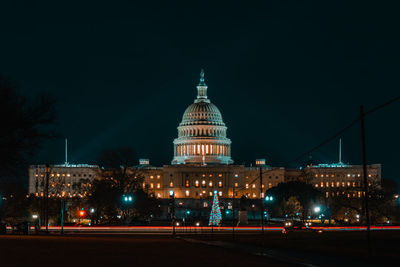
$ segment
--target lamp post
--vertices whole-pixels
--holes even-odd
[[[170,190],[169,192],[170,202],[171,220],[172,224],[172,234],[174,237],[176,233],[175,230],[175,200],[174,195],[175,197],[174,191]]]
[[[268,195],[264,198],[267,203],[270,202],[271,202],[275,199],[273,198],[275,197],[271,196]],[[269,222],[269,216],[268,219],[268,226],[269,224],[270,220]]]
[[[64,216],[65,206],[65,202],[63,196],[61,196],[61,234],[64,234]]]
[[[235,214],[234,205],[235,197],[234,199],[235,189],[235,184],[233,184],[232,199],[232,238],[235,239]]]

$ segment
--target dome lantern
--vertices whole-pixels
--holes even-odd
[[[197,98],[195,101],[195,103],[201,102],[205,102],[210,103],[210,101],[207,97],[207,88],[208,88],[206,84],[205,83],[204,75],[204,71],[205,70],[201,69],[200,76],[200,81],[197,87],[198,93]]]

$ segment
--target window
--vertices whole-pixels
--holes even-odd
[[[345,187],[345,183],[343,181],[342,183],[342,187]]]
[[[152,183],[150,183],[150,188],[153,189],[154,188],[154,184]]]
[[[315,183],[315,187],[318,187],[320,185],[316,184]]]
[[[206,181],[204,180],[202,180],[202,187],[206,187]]]
[[[256,198],[256,193],[253,193],[253,198]]]
[[[150,179],[153,179],[155,177],[152,175],[151,174]]]
[[[211,181],[209,181],[209,187],[213,187],[213,182]]]
[[[220,177],[222,177],[222,174],[217,175]]]
[[[235,174],[234,177],[237,178],[238,178],[238,174]]]
[[[203,202],[203,206],[204,208],[208,207],[208,203],[207,202]]]
[[[236,181],[234,184],[234,187],[238,187],[238,183]]]
[[[160,183],[156,183],[158,184],[156,185],[159,190],[160,187]]]
[[[197,179],[195,182],[195,187],[198,188],[199,186],[199,181]]]
[[[335,186],[333,181],[332,183],[331,181],[331,187],[334,187]]]
[[[249,184],[246,183],[245,186],[247,190],[249,188]]]
[[[324,183],[322,181],[321,183],[321,187],[324,187]]]
[[[174,182],[170,181],[169,186],[172,187],[173,187],[173,183]]]
[[[211,197],[213,195],[212,191],[210,191],[209,194]]]
[[[185,193],[186,197],[189,197],[190,193],[189,190],[186,190]]]
[[[185,187],[188,188],[190,187],[190,183],[189,180],[186,180],[185,183]]]
[[[221,198],[222,196],[222,191],[218,191],[220,192],[218,193]]]
[[[160,175],[157,175],[157,179],[160,179]]]
[[[222,188],[223,184],[222,186],[222,181],[219,181],[218,183],[218,187],[221,188]]]
[[[254,184],[252,184],[252,188],[256,188],[256,185]]]

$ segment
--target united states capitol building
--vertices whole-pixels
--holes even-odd
[[[187,107],[178,126],[178,136],[173,142],[173,157],[170,165],[165,165],[161,167],[152,166],[149,159],[141,159],[137,166],[131,167],[144,178],[143,187],[156,197],[163,199],[168,198],[172,191],[177,199],[209,199],[215,192],[222,198],[239,198],[243,196],[252,199],[259,199],[267,189],[276,186],[280,183],[299,180],[312,184],[315,188],[322,191],[327,198],[345,194],[349,197],[361,197],[362,166],[345,164],[341,162],[330,164],[309,165],[303,168],[289,169],[282,167],[273,167],[268,165],[265,159],[256,159],[254,166],[235,165],[231,155],[231,149],[232,143],[227,134],[227,129],[220,111],[207,96],[208,87],[205,82],[203,70],[200,75],[200,81],[197,87],[197,96],[193,103]],[[58,165],[53,165],[47,171],[49,175],[49,194],[53,197],[85,197],[89,190],[94,179],[102,179],[97,165],[71,164],[66,163]],[[43,196],[46,171],[46,165],[31,165],[29,169],[29,193],[38,196]],[[381,182],[381,164],[368,165],[368,178],[370,182]]]

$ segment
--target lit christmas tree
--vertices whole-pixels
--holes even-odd
[[[210,212],[209,226],[219,226],[220,223],[222,219],[220,207],[219,208],[219,203],[217,191],[214,191],[214,196],[211,213]]]

